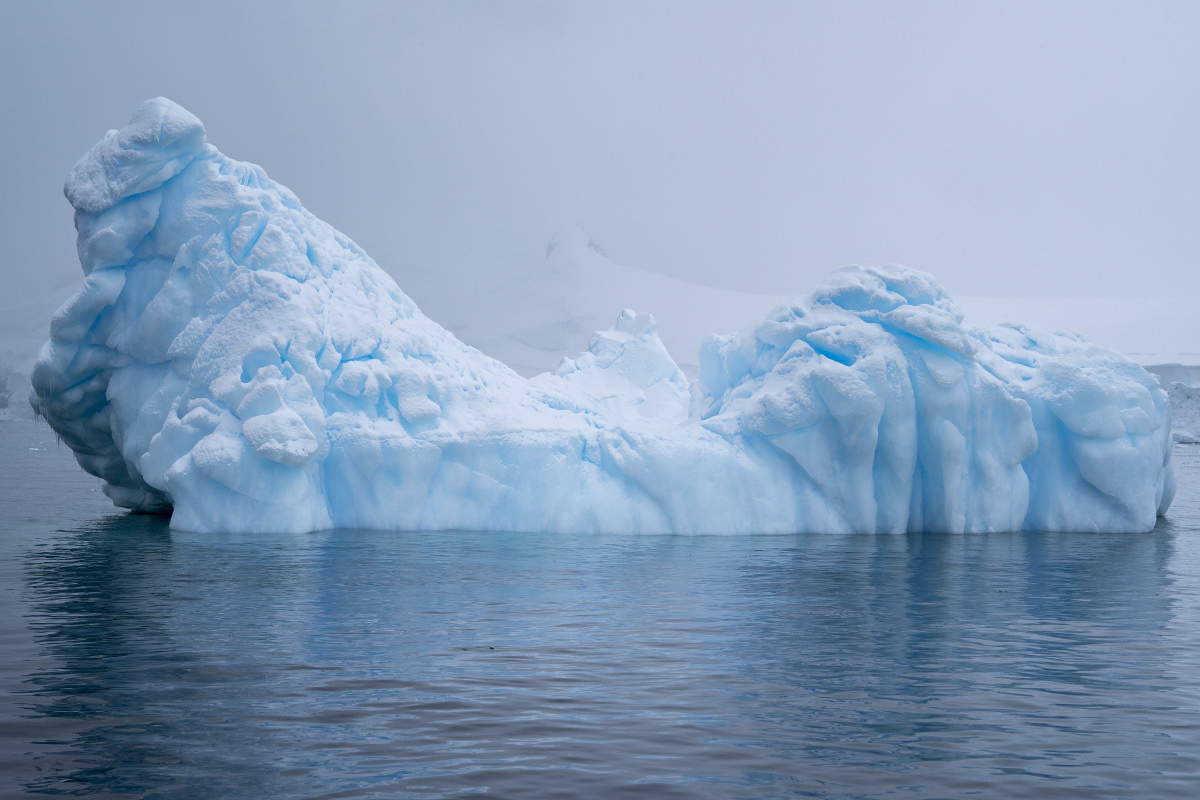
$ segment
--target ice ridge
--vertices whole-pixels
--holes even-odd
[[[681,533],[977,531],[1018,530],[1147,531],[1174,494],[1166,396],[1152,376],[1121,356],[1074,338],[1017,327],[971,327],[932,276],[900,266],[837,270],[813,292],[730,336],[710,336],[700,350],[700,378],[690,386],[662,344],[650,315],[626,310],[611,331],[595,334],[588,351],[529,381],[469,346],[423,315],[388,275],[346,237],[305,211],[295,196],[254,165],[229,159],[207,142],[200,120],[167,99],[144,103],[127,127],[108,134],[72,169],[64,190],[74,208],[84,286],[57,314],[33,375],[31,401],[118,505],[141,511],[171,511],[172,527],[200,531],[307,531],[334,527]]]

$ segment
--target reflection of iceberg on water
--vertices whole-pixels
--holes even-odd
[[[1166,398],[1152,377],[1130,361],[1077,340],[1018,328],[974,329],[929,275],[899,267],[842,269],[813,292],[733,336],[707,338],[700,354],[700,378],[690,386],[658,338],[653,317],[629,311],[556,372],[528,379],[464,344],[431,320],[351,241],[304,210],[295,196],[252,165],[230,160],[207,143],[200,120],[161,97],[145,103],[128,126],[105,137],[73,168],[65,190],[74,207],[85,286],[57,315],[33,378],[33,403],[121,507],[173,511],[172,525],[191,530],[296,531],[329,528],[720,532],[982,530],[1149,530],[1173,494]]]

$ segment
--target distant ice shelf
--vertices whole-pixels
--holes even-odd
[[[735,334],[706,338],[698,354],[699,379],[689,382],[661,342],[653,316],[629,309],[558,370],[528,379],[463,343],[423,314],[386,273],[350,240],[306,211],[295,196],[254,165],[228,159],[207,142],[202,122],[175,103],[160,97],[144,104],[126,127],[108,134],[72,169],[64,191],[74,207],[84,285],[58,312],[33,374],[31,401],[120,507],[172,513],[172,527],[200,531],[306,531],[333,527],[678,533],[978,531],[1016,530],[1147,531],[1170,502],[1174,491],[1166,394],[1138,364],[1080,339],[1019,326],[974,328],[932,276],[902,267],[853,267],[836,271],[809,296],[783,305]]]

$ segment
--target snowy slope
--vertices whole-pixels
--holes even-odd
[[[526,376],[555,369],[561,359],[585,349],[592,331],[607,329],[625,307],[652,313],[658,321],[659,335],[685,374],[694,378],[698,368],[698,352],[702,339],[710,333],[734,333],[750,321],[802,294],[806,287],[795,287],[794,294],[745,293],[722,290],[614,262],[577,225],[559,233],[548,245],[545,259],[482,274],[479,280],[421,296],[421,307],[466,342],[504,362]],[[1200,365],[1200,298],[1184,296],[1136,298],[994,298],[959,296],[955,298],[968,323],[987,326],[1013,322],[1032,325],[1045,330],[1075,332],[1100,345],[1122,352],[1143,365],[1179,363]]]
[[[697,373],[700,341],[711,332],[732,333],[791,297],[730,292],[619,264],[608,258],[577,225],[559,233],[548,245],[544,260],[506,270],[452,294],[423,298],[422,308],[467,343],[500,360],[526,376],[557,369],[561,360],[587,349],[593,331],[609,329],[624,309],[649,312],[657,319],[659,336],[683,371],[693,379]]]

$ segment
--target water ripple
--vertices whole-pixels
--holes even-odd
[[[1200,449],[1177,456],[1182,482],[1176,513],[1149,536],[998,533],[984,536],[542,537],[463,532],[389,535],[357,531],[274,537],[211,537],[169,533],[161,519],[112,515],[47,536],[44,526],[4,545],[17,566],[22,624],[4,674],[17,710],[3,720],[16,756],[3,764],[20,792],[153,797],[389,798],[466,796],[707,798],[1192,797],[1200,763]]]

